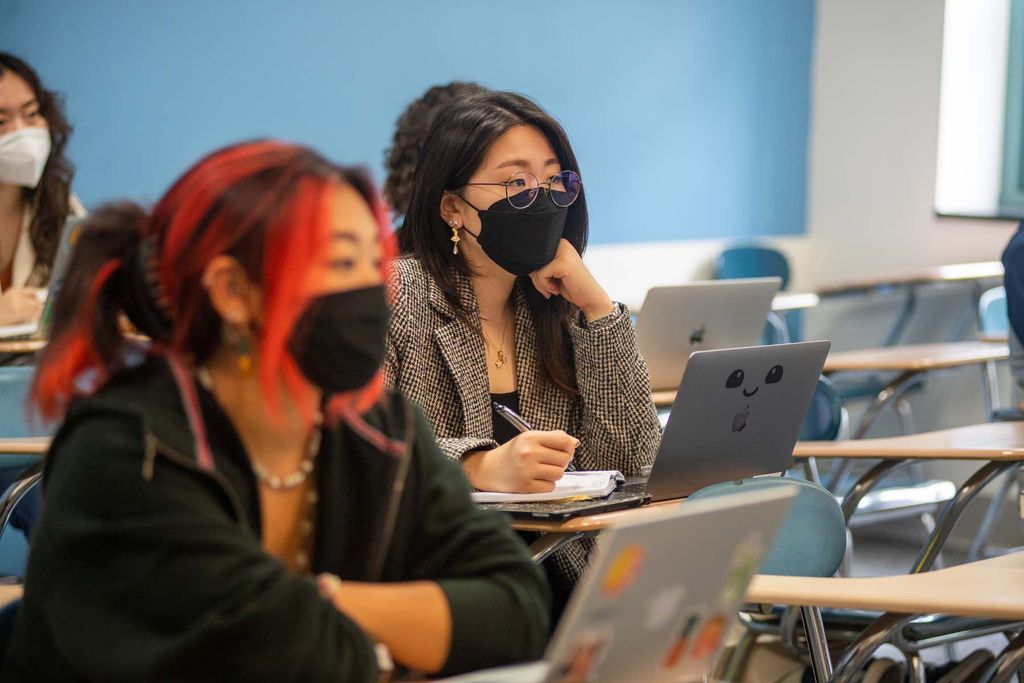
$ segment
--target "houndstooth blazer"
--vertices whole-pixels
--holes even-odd
[[[639,352],[627,309],[620,305],[612,315],[587,324],[580,316],[569,326],[579,395],[569,395],[546,380],[540,366],[532,316],[520,287],[532,285],[520,281],[515,287],[515,340],[516,380],[521,415],[537,430],[563,430],[581,440],[571,467],[583,470],[617,469],[626,474],[637,474],[652,462],[660,437],[660,428],[651,398],[648,370]],[[471,451],[495,447],[485,349],[480,333],[458,318],[451,304],[417,259],[406,257],[394,262],[389,284],[393,298],[393,317],[387,337],[384,382],[419,405],[432,425],[443,452],[456,460]],[[575,582],[585,567],[588,544],[573,544],[555,557],[566,576]],[[470,279],[457,274],[458,295],[468,311],[479,311]]]

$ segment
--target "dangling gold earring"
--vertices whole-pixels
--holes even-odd
[[[244,376],[248,376],[251,372],[253,367],[251,337],[248,333],[241,331],[240,327],[234,324],[226,323],[222,329],[222,337],[225,343],[232,348],[236,356],[236,362],[239,373]]]
[[[450,240],[453,244],[453,255],[458,255],[458,243],[460,242],[459,227],[456,221],[453,220],[449,223],[452,229],[452,236]]]

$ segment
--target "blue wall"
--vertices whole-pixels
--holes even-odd
[[[429,2],[310,0],[1,0],[0,48],[20,54],[39,70],[47,86],[64,92],[76,132],[69,150],[79,169],[75,188],[88,206],[121,195],[152,202],[198,156],[226,143],[254,136],[273,136],[309,143],[341,162],[368,164],[381,179],[381,163],[395,121],[407,102],[431,85],[459,78],[523,92],[536,99],[566,126],[579,158],[591,205],[593,243],[804,233],[813,0],[570,0],[514,3],[449,0]]]

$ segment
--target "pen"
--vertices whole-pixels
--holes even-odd
[[[519,415],[508,407],[493,400],[492,402],[493,407],[497,414],[499,415],[512,425],[520,433],[533,430],[532,426]]]

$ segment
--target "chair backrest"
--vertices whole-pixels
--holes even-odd
[[[0,370],[0,437],[24,437],[45,436],[52,433],[53,426],[45,427],[40,423],[34,423],[29,420],[26,405],[27,398],[34,374],[34,368],[30,366],[2,366]]]
[[[833,576],[839,568],[845,555],[847,539],[846,526],[840,504],[832,494],[822,487],[807,481],[777,477],[760,477],[711,485],[691,495],[689,501],[734,494],[738,492],[790,487],[796,490],[797,494],[773,544],[762,563],[760,574],[824,577]]]
[[[848,419],[842,397],[839,391],[828,378],[823,376],[819,379],[800,433],[799,439],[803,441],[812,440],[822,440],[829,441],[838,439]]]
[[[42,478],[42,463],[38,463],[27,470],[0,495],[0,576],[24,577],[28,548],[28,539],[35,522],[41,502],[39,486]]]
[[[980,331],[986,333],[1004,333],[1008,331],[1009,325],[1005,289],[1002,285],[990,289],[984,292],[979,299],[979,317]]]
[[[786,289],[790,279],[790,268],[786,257],[778,250],[763,246],[737,246],[725,249],[718,257],[715,270],[715,278],[720,279],[728,279],[775,276],[782,279],[781,289]]]

